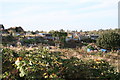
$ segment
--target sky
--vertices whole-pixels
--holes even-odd
[[[113,29],[118,27],[118,4],[119,0],[0,0],[0,24],[3,24],[5,28],[13,27],[18,26],[16,27],[20,26],[23,27],[24,30],[36,31],[37,30],[41,31],[42,30],[46,31],[53,30],[58,30],[62,29],[67,30],[79,30],[77,31],[83,30],[85,31],[103,29],[108,29],[112,28]]]

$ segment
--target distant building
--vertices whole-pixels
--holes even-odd
[[[38,33],[39,36],[44,37],[44,33]]]
[[[48,34],[43,34],[45,39],[54,40],[54,36],[53,38],[52,34],[50,34],[46,33]]]
[[[31,35],[33,34],[29,31],[25,33],[27,34],[25,35]]]
[[[76,33],[68,33],[66,40],[67,41],[74,40],[77,41],[75,40],[80,40],[80,36]]]
[[[100,36],[98,35],[92,34],[87,36],[89,36],[89,38],[90,38],[94,40],[95,40]]]

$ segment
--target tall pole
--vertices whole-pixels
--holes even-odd
[[[0,80],[1,80],[2,76],[1,78],[2,74],[2,46],[1,48],[2,44],[2,32],[1,28],[2,28],[0,24]]]
[[[118,3],[118,29],[120,29],[120,0]],[[120,72],[120,59],[119,61],[120,57],[120,49],[118,52],[118,64],[117,68],[118,66],[117,71]]]

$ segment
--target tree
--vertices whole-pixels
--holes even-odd
[[[15,37],[11,35],[7,35],[9,36],[2,36],[2,44],[6,46],[8,45],[6,44],[16,44],[16,43],[18,39]]]
[[[81,29],[80,32],[83,32]]]
[[[25,44],[31,44],[36,43],[36,40],[34,39],[26,39],[21,41]]]
[[[38,34],[36,32],[33,31],[31,32],[33,35]]]
[[[60,29],[59,32],[66,32],[62,29]]]
[[[51,34],[55,32],[54,30],[50,30],[49,33],[51,33]]]
[[[106,32],[108,33],[103,33],[97,40],[97,45],[103,48],[110,49],[115,49],[120,48],[120,34],[111,32],[110,33]]]
[[[56,43],[59,43],[57,44],[62,43],[64,44],[65,42],[65,40],[67,36],[67,32],[63,32],[65,31],[63,30],[59,31],[53,31],[52,33],[53,37],[57,38],[56,39]],[[64,45],[63,44],[63,46],[64,46]]]
[[[38,34],[39,32],[40,31],[36,30],[35,33]]]

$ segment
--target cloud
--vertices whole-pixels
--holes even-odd
[[[16,10],[12,10],[7,13],[4,13],[3,15],[4,17],[2,21],[4,24],[11,25],[17,25],[32,26],[25,29],[30,29],[31,27],[38,26],[45,26],[41,28],[43,29],[49,29],[49,26],[53,26],[52,29],[56,29],[61,27],[62,28],[66,28],[60,26],[76,26],[75,29],[79,29],[76,27],[81,26],[92,26],[96,25],[98,26],[101,24],[114,26],[114,25],[118,23],[116,22],[115,21],[117,14],[117,2],[118,0],[82,0],[28,0],[2,0],[3,3],[14,3],[14,4],[18,2],[23,2],[28,4],[24,6],[20,5],[22,7],[18,8],[20,9],[14,8]],[[90,3],[94,5],[88,5],[86,4],[90,2]],[[84,7],[82,7],[78,5],[87,5]],[[73,29],[73,27],[69,27],[68,29]],[[32,6],[28,3],[33,3]],[[109,23],[112,21],[114,21],[113,23]],[[94,4],[92,3],[93,1],[94,3]],[[52,4],[55,3],[57,4]],[[38,3],[40,4],[37,4]]]
[[[56,11],[48,13],[44,13],[32,15],[30,17],[29,13],[28,16],[20,16],[16,17],[12,16],[12,20],[11,18],[7,20],[9,20],[9,22],[14,23],[20,23],[20,24],[24,23],[29,24],[29,23],[36,24],[47,24],[45,25],[50,24],[63,24],[67,23],[68,24],[72,24],[70,23],[74,24],[76,23],[77,25],[80,21],[82,23],[86,23],[86,24],[91,22],[94,22],[94,20],[99,20],[100,18],[100,20],[105,18],[114,17],[114,15],[115,15],[117,11],[113,9],[112,10],[102,11],[93,12],[87,13],[81,13],[76,15],[72,14],[68,14],[70,13],[66,11]],[[92,21],[91,20],[92,18]]]
[[[43,4],[39,3],[40,5],[33,4],[31,7],[31,5],[27,5],[24,7],[20,7],[22,8],[15,11],[9,13],[10,15],[14,14],[13,15],[28,13],[29,11],[29,13],[34,11],[36,10],[41,11],[42,14],[42,11],[40,10],[46,10],[47,13],[47,9],[48,10],[52,9],[59,12],[59,10],[63,9],[61,10],[72,11],[76,11],[74,12],[78,11],[76,12],[81,11],[88,11],[86,10],[91,11],[89,10],[93,11],[94,10],[95,12],[95,8],[96,9],[100,10],[99,9],[111,8],[112,5],[112,7],[116,5],[117,5],[118,0],[103,0],[105,1],[101,0],[97,0],[97,1],[95,0],[73,0],[75,1],[71,0],[34,0],[36,1],[32,0],[28,0],[30,1],[26,0],[25,1],[23,0],[2,0],[7,2],[12,1],[10,2],[14,1],[13,2],[19,1],[23,2],[21,1],[25,2],[29,1],[27,2],[33,2],[38,3],[34,1],[43,2],[48,2],[46,1],[50,2],[55,2],[59,4],[57,5],[52,4],[51,6],[51,3],[49,4],[44,4],[46,3]],[[77,5],[85,5],[86,3],[90,3],[88,2],[93,2],[95,3],[96,1],[96,4],[90,5],[92,6],[82,7],[82,8],[79,6]],[[63,4],[58,2],[66,2],[66,3],[65,5],[61,5]],[[72,9],[72,7],[75,7],[76,5],[76,8]],[[58,7],[58,11],[57,9]],[[98,2],[98,5],[97,3]]]

